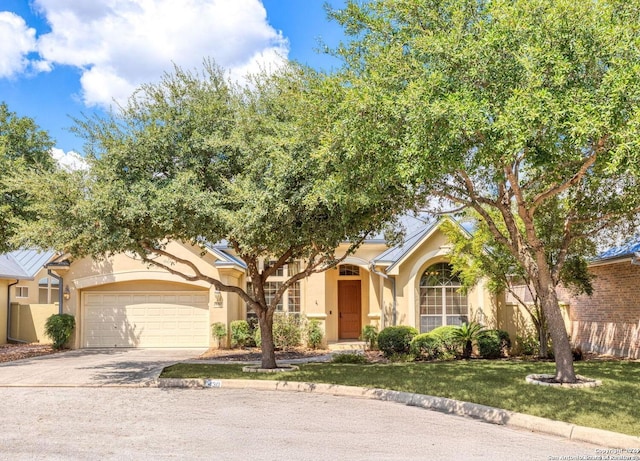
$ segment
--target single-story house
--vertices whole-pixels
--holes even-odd
[[[132,255],[122,254],[100,260],[87,258],[71,260],[64,255],[45,254],[39,271],[30,277],[11,275],[1,289],[11,297],[7,305],[49,302],[55,307],[58,293],[63,312],[75,315],[77,328],[71,346],[77,348],[114,347],[208,347],[216,344],[209,327],[216,322],[226,323],[251,316],[240,297],[232,293],[220,292],[206,282],[190,282],[153,266],[148,266]],[[459,291],[460,281],[452,272],[447,258],[450,248],[438,222],[426,222],[418,218],[407,218],[407,238],[401,244],[392,246],[381,236],[368,240],[337,267],[301,280],[286,293],[278,310],[289,313],[298,313],[321,321],[327,342],[358,339],[364,325],[372,324],[379,328],[395,324],[411,325],[425,332],[441,325],[457,325],[472,319],[493,326],[500,307],[495,297],[481,285],[464,294]],[[226,244],[207,245],[204,255],[201,248],[172,241],[167,250],[195,263],[202,272],[218,278],[225,283],[245,287],[249,282],[245,265]],[[292,264],[275,273],[266,289],[274,293],[290,271],[297,271],[298,264]]]
[[[603,252],[597,258],[590,262],[589,270],[594,277],[592,282],[594,289],[593,296],[582,295],[576,296],[565,293],[563,299],[568,306],[568,317],[567,328],[573,344],[586,351],[640,359],[640,238],[635,238],[626,244]]]
[[[120,254],[101,260],[87,258],[75,260],[49,252],[23,250],[0,256],[0,325],[7,325],[6,332],[0,332],[0,340],[48,341],[41,333],[47,316],[60,311],[74,315],[77,326],[70,346],[77,348],[120,347],[208,347],[216,345],[210,326],[217,321],[227,325],[233,320],[250,318],[252,314],[238,295],[217,290],[205,281],[190,282],[159,268],[147,265],[132,255]],[[488,326],[507,330],[513,339],[527,330],[528,316],[512,299],[490,293],[482,283],[465,294],[459,290],[461,284],[448,263],[449,242],[440,228],[442,221],[426,222],[418,218],[408,218],[406,236],[401,244],[391,245],[381,236],[368,240],[337,267],[301,280],[286,293],[278,309],[283,312],[299,314],[321,321],[327,343],[358,339],[365,324],[380,328],[400,324],[413,326],[423,333],[441,325],[456,325],[473,320]],[[639,243],[605,253],[589,267],[595,276],[593,296],[563,297],[563,313],[572,342],[584,350],[633,357],[640,356],[640,299],[637,294],[640,269],[638,257]],[[245,265],[224,242],[206,246],[204,255],[201,248],[172,241],[169,251],[196,264],[201,271],[228,284],[245,287],[250,283]],[[283,268],[270,279],[266,291],[274,293],[290,272],[298,270],[297,263]]]

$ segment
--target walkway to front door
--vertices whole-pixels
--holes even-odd
[[[361,329],[361,280],[340,280],[338,283],[338,301],[339,323],[339,339],[355,339],[359,338]]]

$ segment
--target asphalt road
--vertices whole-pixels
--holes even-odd
[[[313,394],[233,389],[164,389],[154,388],[17,387],[0,389],[0,405],[3,421],[0,431],[0,460],[368,460],[548,460],[560,457],[597,456],[598,447],[534,433],[519,431],[474,420],[388,402]]]

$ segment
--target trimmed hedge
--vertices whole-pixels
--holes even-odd
[[[417,328],[401,325],[399,326],[392,326],[384,328],[378,335],[378,347],[387,358],[395,355],[408,354],[410,351],[411,340],[418,334]]]
[[[507,332],[503,330],[485,330],[477,339],[478,351],[480,356],[484,358],[498,358],[506,356],[511,345],[511,341]]]
[[[424,333],[416,336],[412,339],[410,347],[411,352],[417,359],[434,360],[442,358],[443,354],[443,343],[440,338],[429,333]]]

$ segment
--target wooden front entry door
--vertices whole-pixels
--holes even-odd
[[[338,302],[339,324],[339,339],[358,339],[360,335],[361,325],[361,280],[342,280],[338,282]]]

